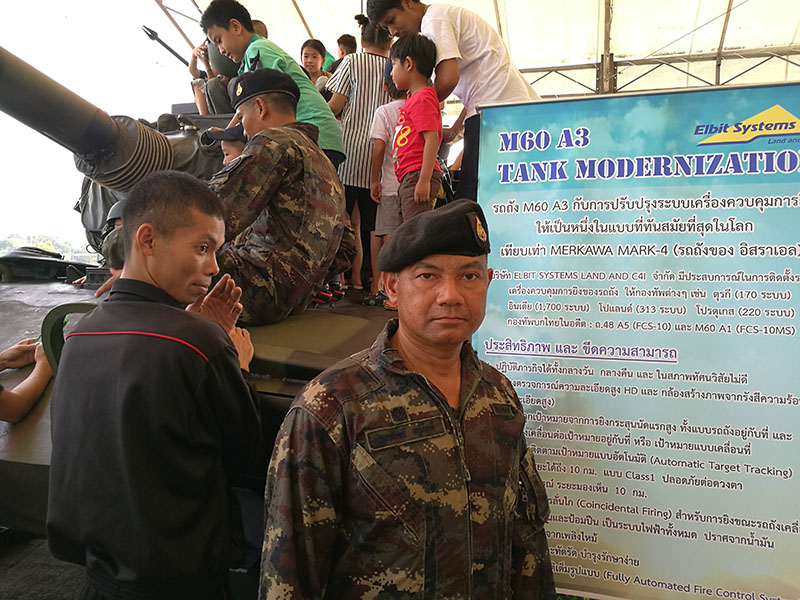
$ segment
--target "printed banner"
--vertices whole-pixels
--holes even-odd
[[[479,199],[488,217],[494,274],[485,322],[473,341],[484,359],[511,378],[526,410],[528,443],[536,448],[537,464],[548,489],[552,512],[547,531],[558,587],[581,595],[641,599],[716,598],[742,600],[800,599],[800,487],[795,471],[800,461],[800,347],[797,333],[800,285],[800,85],[777,85],[592,98],[483,109],[481,127]]]

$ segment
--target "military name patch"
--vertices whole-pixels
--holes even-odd
[[[371,450],[376,450],[400,445],[442,435],[446,432],[444,422],[441,416],[413,421],[389,427],[377,429],[366,432],[367,447]]]

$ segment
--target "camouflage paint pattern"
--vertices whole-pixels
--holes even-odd
[[[226,215],[225,243],[217,254],[221,273],[229,273],[242,289],[243,320],[252,324],[274,323],[303,310],[329,277],[346,269],[355,255],[355,239],[346,211],[343,187],[332,164],[316,144],[317,127],[309,124],[296,122],[281,127],[265,129],[253,137],[245,147],[243,153],[212,178],[208,185],[224,200]]]
[[[462,383],[459,410],[453,410],[421,374],[409,372],[388,340],[397,331],[397,320],[390,321],[373,346],[331,367],[312,381],[299,393],[280,430],[268,471],[260,599],[467,599],[552,598],[555,594],[551,564],[544,529],[549,512],[545,490],[523,436],[524,416],[520,402],[507,378],[479,359],[467,342],[462,350]]]

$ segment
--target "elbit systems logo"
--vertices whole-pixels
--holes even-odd
[[[732,124],[725,123],[697,125],[694,130],[694,136],[715,134],[697,144],[701,145],[734,144],[748,143],[758,138],[767,137],[776,138],[780,136],[796,135],[800,137],[800,120],[779,105],[776,105],[743,121]],[[787,141],[784,139],[770,140],[770,143],[781,143]]]

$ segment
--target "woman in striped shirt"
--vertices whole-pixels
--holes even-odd
[[[371,24],[364,15],[357,15],[356,19],[361,26],[361,45],[364,52],[346,55],[327,84],[327,88],[332,94],[329,105],[336,116],[341,115],[341,130],[347,159],[337,168],[340,178],[344,185],[348,211],[354,228],[358,226],[360,217],[360,235],[356,236],[358,253],[353,265],[351,284],[357,288],[361,285],[361,268],[363,260],[363,237],[369,235],[371,265],[373,274],[370,294],[378,293],[380,285],[377,268],[377,254],[380,248],[379,239],[374,236],[376,205],[370,198],[370,169],[372,149],[369,135],[374,113],[378,106],[388,103],[391,99],[383,87],[383,69],[388,56],[391,39],[387,31]]]

